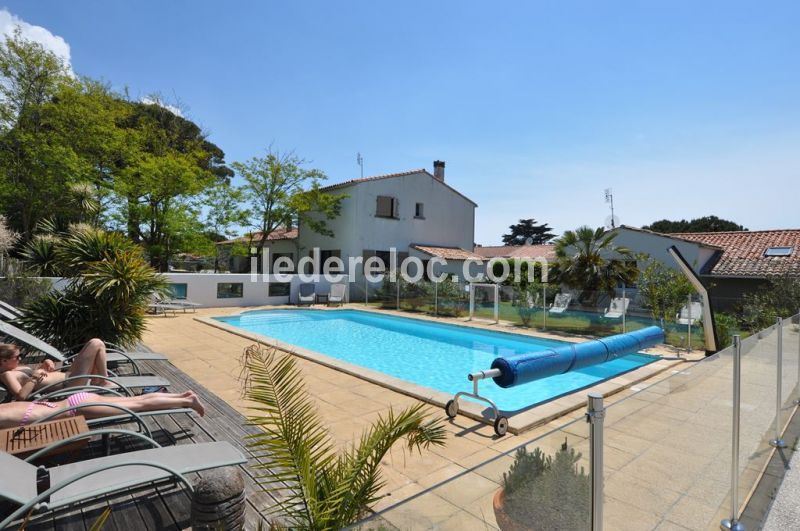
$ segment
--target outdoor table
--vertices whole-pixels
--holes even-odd
[[[0,443],[3,451],[21,458],[24,458],[53,443],[71,436],[88,432],[89,428],[83,416],[75,416],[61,419],[57,419],[28,426],[0,430]],[[52,455],[71,451],[81,448],[87,445],[89,441],[88,437],[77,440],[54,451]]]

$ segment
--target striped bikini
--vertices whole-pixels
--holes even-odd
[[[94,400],[99,396],[93,393],[81,392],[68,396],[67,401],[69,407],[74,407],[84,402]],[[54,409],[60,406],[56,403],[45,401],[33,401],[28,406],[22,418],[20,426],[25,426],[28,422],[31,414],[35,406],[42,406]],[[67,412],[67,416],[75,416],[77,411],[73,409]]]

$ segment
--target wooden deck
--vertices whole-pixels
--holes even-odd
[[[163,445],[218,441],[227,441],[239,448],[248,459],[248,464],[239,467],[246,483],[247,506],[246,511],[246,529],[257,529],[264,522],[264,530],[270,527],[262,513],[275,504],[274,499],[259,489],[254,478],[255,474],[250,465],[258,462],[245,447],[247,435],[256,432],[256,428],[245,425],[245,418],[226,403],[168,362],[139,362],[142,371],[162,376],[172,382],[171,391],[180,392],[189,389],[195,391],[206,406],[206,415],[202,417],[184,414],[158,417],[147,421],[155,440]],[[107,507],[112,509],[102,530],[178,530],[190,527],[190,497],[184,489],[170,484],[128,491],[68,510],[43,514],[30,521],[25,529],[32,530],[56,529],[60,531],[89,530],[99,520]],[[113,452],[145,448],[146,445],[121,441],[112,442]],[[101,449],[99,442],[90,445],[81,455],[99,453]],[[134,423],[125,428],[135,429]],[[198,478],[198,474],[193,474],[190,479]]]

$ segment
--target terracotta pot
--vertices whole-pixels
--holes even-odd
[[[498,527],[503,531],[528,531],[532,528],[515,521],[505,510],[505,493],[503,487],[502,489],[497,490],[493,499],[493,507],[496,520]]]

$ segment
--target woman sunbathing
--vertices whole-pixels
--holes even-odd
[[[43,401],[25,402],[13,402],[5,404],[0,404],[0,429],[11,428],[31,424],[55,412],[84,403],[88,404],[82,409],[65,411],[53,418],[64,418],[78,414],[90,419],[119,415],[123,412],[119,409],[102,405],[109,404],[125,407],[136,413],[165,409],[184,408],[190,408],[194,410],[202,417],[205,412],[204,407],[195,394],[191,390],[180,394],[170,393],[153,393],[131,397],[101,396],[93,393],[79,392],[64,400],[52,402]]]
[[[73,360],[67,372],[58,371],[54,363],[50,360],[45,360],[36,368],[21,364],[18,346],[11,344],[0,344],[0,382],[17,400],[24,400],[33,392],[44,387],[59,383],[70,377],[85,375],[107,376],[107,361],[105,344],[102,340],[94,338],[87,342],[79,353]],[[105,386],[108,382],[103,379],[93,379],[88,377],[63,383],[63,387],[93,385]]]

